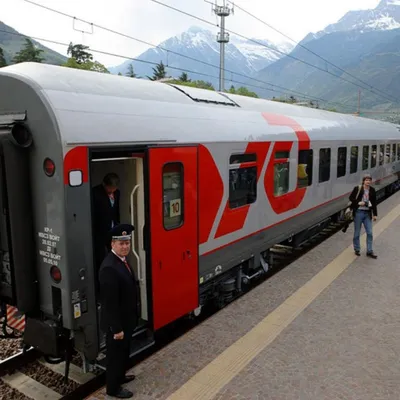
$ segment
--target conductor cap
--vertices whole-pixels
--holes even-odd
[[[111,236],[111,240],[118,240],[123,241],[130,240],[131,238],[131,234],[135,227],[129,224],[119,224],[114,227],[110,232]]]

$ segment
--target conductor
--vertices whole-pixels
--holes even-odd
[[[125,371],[128,366],[131,338],[138,321],[137,302],[138,293],[134,274],[127,262],[126,257],[130,250],[131,233],[134,229],[133,225],[123,224],[114,227],[111,231],[111,251],[102,262],[99,273],[101,304],[101,328],[106,334],[107,355],[106,388],[107,395],[119,398],[131,398],[134,394],[120,385],[136,379],[134,375],[125,376]]]

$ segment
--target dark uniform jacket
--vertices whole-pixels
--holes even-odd
[[[102,241],[104,245],[109,242],[108,233],[111,229],[111,223],[113,220],[116,226],[120,223],[120,191],[116,190],[114,193],[114,206],[112,207],[107,193],[104,188],[102,184],[93,187],[93,195],[94,223],[95,233]]]
[[[353,211],[354,215],[359,207],[358,203],[362,200],[364,192],[363,184],[362,186],[359,194],[357,197],[357,193],[359,189],[359,186],[355,186],[351,194],[350,195],[349,199],[351,202],[351,208]],[[369,207],[369,213],[370,217],[377,216],[377,208],[376,193],[375,189],[371,186],[369,188],[369,200],[371,203],[371,207]]]
[[[111,331],[112,333],[127,332],[133,332],[137,325],[138,321],[138,293],[136,280],[133,273],[131,274],[121,259],[111,252],[110,252],[104,260],[101,266],[99,274],[101,303],[101,328],[104,332]]]

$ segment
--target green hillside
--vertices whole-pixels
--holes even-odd
[[[3,50],[5,58],[7,63],[10,63],[12,59],[18,51],[20,51],[25,43],[25,37],[20,35],[17,31],[0,21],[0,46]],[[42,45],[38,41],[32,40],[35,46],[36,46],[44,51],[42,54],[45,60],[45,63],[58,65],[66,62],[67,58],[56,52]]]

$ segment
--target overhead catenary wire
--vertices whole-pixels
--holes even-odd
[[[261,46],[272,50],[311,67],[328,74],[336,78],[351,84],[357,87],[370,92],[375,95],[385,99],[391,103],[393,103],[393,100],[385,96],[375,92],[371,89],[363,87],[356,83],[340,76],[336,75],[329,71],[312,64],[306,61],[300,59],[292,55],[279,50],[274,47],[268,45],[226,28],[225,27],[225,31]],[[218,27],[218,24],[213,23],[195,15],[182,10],[162,2],[158,0],[149,0],[151,1],[165,7],[175,11],[206,23],[213,26]]]
[[[220,66],[204,61],[167,49],[162,46],[153,44],[149,42],[106,27],[77,17],[30,0],[22,0],[25,2],[69,18],[80,21],[89,25],[132,40],[154,47],[178,56],[218,69],[220,68]],[[262,87],[245,82],[241,82],[231,79],[229,81],[240,84],[273,92],[287,94],[294,94],[302,98],[316,101],[320,101],[327,104],[331,104],[340,107],[354,110],[354,108],[350,106],[346,106],[342,103],[333,102],[316,96],[310,95],[262,80],[224,68],[224,71],[260,83],[271,86],[268,88]],[[219,79],[213,76],[193,71],[191,73],[211,77],[215,79]],[[172,69],[176,69],[187,72],[189,71],[173,67],[167,65],[168,68]],[[127,57],[135,61],[142,62],[142,60],[136,58],[134,59]],[[274,90],[273,88],[282,89],[280,90]]]
[[[170,53],[210,67],[219,69],[220,66],[200,60],[166,48],[162,46],[153,44],[149,42],[114,30],[85,20],[40,4],[29,0],[22,0],[33,5],[43,8],[47,10],[82,22],[117,35],[157,48]],[[265,81],[237,72],[224,68],[224,71],[253,81],[271,86],[271,89],[265,88],[262,89],[278,92],[275,90],[271,90],[274,88],[282,89],[284,94],[295,94],[304,98],[305,98],[327,102],[327,100],[290,89]],[[247,83],[241,83],[245,85],[255,87],[260,87]],[[142,60],[135,59],[135,61],[140,61]],[[195,72],[196,73],[201,75],[201,73]],[[342,104],[336,103],[341,106]],[[170,68],[172,67],[168,66],[166,67]]]
[[[333,63],[302,44],[298,42],[279,30],[274,27],[270,24],[251,13],[247,10],[240,6],[236,2],[229,0],[227,1],[246,14],[262,23],[263,24],[286,38],[293,42],[298,46],[309,52],[320,59],[349,76],[365,85],[371,89],[372,89],[390,97],[396,102],[399,102],[399,99],[375,87],[352,74],[348,72],[344,69]]]
[[[142,60],[124,55],[109,52],[88,47],[88,50],[95,53],[106,55],[139,62],[146,64],[152,65],[156,66],[158,63],[146,60]],[[39,41],[50,43],[67,47],[69,46],[69,43],[66,43],[49,39],[33,36],[29,36],[16,32],[11,32],[6,30],[0,29],[0,32],[18,36],[28,38]],[[179,71],[184,72],[191,74],[195,74],[206,77],[211,78],[218,79],[218,76],[215,76],[183,68],[170,66],[168,68]],[[248,84],[240,81],[230,79],[231,82],[236,83],[241,85],[245,85],[267,91],[276,92],[276,90],[255,85]],[[331,102],[321,98],[317,98],[313,100],[321,101],[326,104],[344,106],[338,103]],[[354,111],[354,108],[350,106],[345,106],[345,108]]]

